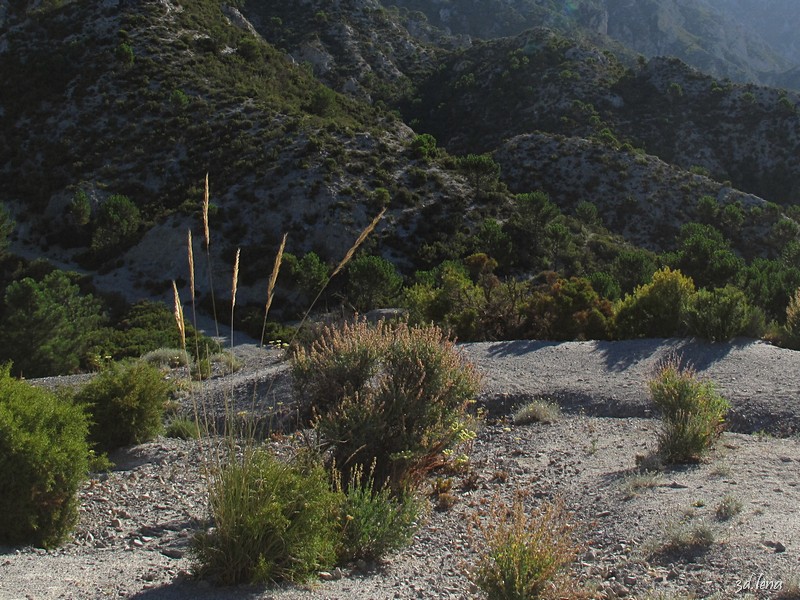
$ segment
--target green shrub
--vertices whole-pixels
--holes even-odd
[[[201,434],[198,424],[194,419],[186,417],[174,417],[168,424],[165,432],[167,437],[186,440],[199,438]]]
[[[411,493],[406,493],[395,496],[387,486],[376,487],[374,478],[370,476],[365,479],[363,468],[355,467],[346,490],[341,482],[341,478],[335,477],[336,489],[344,494],[340,512],[341,535],[338,556],[340,561],[350,561],[360,559],[373,561],[381,559],[387,554],[403,547],[409,543],[413,536],[421,510],[421,505]]]
[[[138,358],[150,352],[163,348],[181,348],[181,338],[175,323],[175,317],[172,309],[162,302],[141,301],[130,307],[121,319],[115,324],[115,328],[104,342],[105,351],[116,360],[127,358]],[[211,354],[220,350],[218,343],[200,333],[191,325],[186,323],[186,348],[193,356],[199,349],[200,355]]]
[[[588,279],[573,277],[568,280],[552,276],[548,283],[541,286],[532,294],[526,305],[527,318],[525,325],[527,337],[535,339],[565,340],[586,339],[610,339],[613,326],[613,309],[610,302],[598,296]]]
[[[90,439],[101,450],[109,451],[117,448],[145,442],[156,436],[162,429],[162,419],[170,391],[170,386],[158,368],[141,361],[125,364],[113,363],[76,393],[76,400],[88,408],[93,424],[90,431]]]
[[[437,142],[433,135],[423,133],[415,136],[412,141],[410,146],[416,158],[427,160],[434,158],[438,153]]]
[[[734,286],[729,285],[723,288],[717,288],[713,290],[700,289],[688,300],[685,312],[685,320],[690,333],[708,340],[725,342],[746,332],[751,322],[751,309],[743,292]]]
[[[785,335],[785,345],[791,348],[800,349],[800,288],[798,288],[790,299],[789,303],[786,310]]]
[[[467,363],[436,326],[410,327],[404,323],[394,326],[381,322],[373,327],[360,321],[324,328],[308,350],[301,348],[294,354],[293,375],[298,397],[304,406],[314,407],[316,430],[331,447],[337,467],[346,471],[355,466],[367,467],[373,464],[375,481],[390,479],[393,488],[415,483],[440,459],[442,451],[469,437],[467,407],[478,392],[479,378],[473,367]]]
[[[282,463],[265,450],[248,447],[242,456],[220,466],[213,475],[209,500],[213,527],[195,536],[192,546],[199,575],[229,586],[244,582],[261,583],[285,580],[302,582],[317,571],[334,565],[337,540],[336,512],[341,500],[340,495],[331,491],[326,472],[320,465],[302,462]]]
[[[30,544],[46,547],[55,546],[64,539],[78,519],[76,492],[88,473],[87,418],[82,409],[71,402],[58,399],[50,393],[11,378],[9,365],[0,369],[0,491],[0,544]]]
[[[698,380],[692,370],[681,366],[676,358],[671,358],[661,365],[654,379],[648,383],[652,399],[662,415],[662,427],[659,436],[659,452],[667,462],[674,463],[698,462],[722,432],[725,414],[730,404],[718,394],[712,382]]]
[[[695,291],[694,282],[679,271],[673,271],[666,267],[654,273],[650,283],[637,287],[632,295],[626,295],[618,309],[616,319],[617,335],[621,338],[651,337],[656,338],[671,337],[682,333],[682,318],[687,302]]]
[[[185,350],[174,348],[159,348],[143,354],[140,360],[152,365],[163,368],[175,368],[189,365],[189,355]]]
[[[119,248],[130,242],[138,230],[142,222],[139,208],[125,195],[113,195],[99,207],[94,225],[91,244],[91,250],[97,255],[106,254],[111,251]]]
[[[0,355],[14,361],[13,372],[30,377],[38,377],[76,372],[92,346],[92,337],[99,329],[104,320],[99,301],[92,296],[82,294],[73,277],[65,272],[55,270],[38,280],[28,277],[10,284],[5,293],[5,310],[0,328]]]
[[[347,267],[347,300],[356,310],[362,313],[375,308],[384,308],[389,307],[397,296],[402,286],[403,280],[393,264],[380,256],[362,255],[350,261]]]
[[[521,498],[517,498],[511,508],[496,502],[483,522],[475,518],[472,523],[483,535],[485,545],[473,575],[474,583],[486,593],[488,600],[530,600],[542,597],[553,579],[561,569],[570,563],[576,556],[576,547],[571,538],[571,526],[566,519],[563,504],[548,504],[528,516]]]

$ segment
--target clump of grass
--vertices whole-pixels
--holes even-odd
[[[666,553],[687,554],[695,554],[703,552],[711,547],[715,540],[714,532],[711,526],[703,520],[695,523],[691,522],[690,518],[685,518],[670,524],[665,528],[664,541],[661,546],[661,551]]]
[[[165,433],[167,437],[186,440],[193,439],[199,439],[201,435],[199,425],[195,419],[182,416],[172,418],[166,427]]]
[[[297,460],[291,463],[282,463],[266,450],[248,447],[240,457],[234,457],[214,470],[209,493],[209,503],[215,526],[195,535],[192,545],[198,575],[228,585],[243,583],[266,583],[286,580],[296,582],[305,580],[319,570],[328,568],[335,563],[337,542],[336,513],[341,497],[330,488],[327,474],[320,465],[309,461]]]
[[[659,436],[659,452],[668,463],[681,463],[698,462],[712,446],[723,430],[725,414],[730,404],[718,394],[712,382],[699,380],[692,369],[683,367],[677,357],[671,357],[658,368],[656,375],[649,383],[652,400],[662,414],[662,426]]]
[[[555,423],[561,416],[561,410],[558,404],[550,400],[543,398],[538,398],[526,404],[515,411],[511,417],[513,424],[518,425],[523,425],[535,422],[548,423]]]
[[[717,506],[715,512],[716,518],[721,521],[729,520],[740,513],[743,507],[742,503],[739,499],[732,495],[726,495]]]
[[[241,361],[232,351],[224,351],[218,353],[212,354],[209,359],[211,364],[221,364],[225,374],[230,374],[239,371],[242,367]]]
[[[159,348],[142,355],[141,360],[145,362],[161,368],[176,368],[189,365],[190,359],[188,354],[184,349],[168,348]]]
[[[572,537],[572,526],[566,516],[566,512],[562,502],[549,503],[528,514],[522,496],[516,498],[511,508],[495,500],[485,520],[474,517],[472,523],[482,534],[484,542],[480,557],[472,576],[474,583],[487,594],[488,600],[528,600],[542,597],[562,569],[575,559],[579,551]]]
[[[422,511],[422,505],[412,493],[408,492],[394,495],[386,485],[377,488],[372,474],[366,475],[361,467],[352,471],[350,481],[346,489],[334,470],[334,486],[343,496],[340,511],[341,534],[338,553],[339,560],[346,561],[361,559],[366,560],[379,560],[389,553],[405,546],[412,538]]]
[[[661,477],[659,473],[652,471],[645,470],[635,472],[625,477],[620,484],[620,489],[623,495],[623,500],[629,500],[639,495],[642,490],[654,488],[659,484]]]

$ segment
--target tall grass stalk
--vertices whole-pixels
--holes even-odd
[[[360,234],[351,248],[346,253],[343,258],[325,282],[305,312],[293,336],[292,341],[296,338],[297,334],[302,328],[314,307],[331,281],[346,265],[352,258],[356,251],[377,226],[380,221],[386,212],[386,208],[383,208]]]
[[[284,234],[276,256],[272,272],[268,283],[267,296],[264,313],[264,317],[260,342],[260,346],[263,348],[268,315],[273,299],[274,290],[281,265],[288,234]]]
[[[209,188],[209,177],[207,172],[205,176],[204,197],[202,211],[205,247],[206,247],[208,275],[209,283],[209,290],[211,295],[213,316],[215,327],[216,336],[219,337],[219,327],[217,315],[216,303],[213,282],[211,254],[210,251],[210,241],[209,214],[208,216],[210,199]]]

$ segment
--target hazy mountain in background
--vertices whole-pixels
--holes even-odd
[[[630,49],[647,57],[674,56],[708,74],[737,81],[760,83],[800,89],[800,78],[795,70],[800,62],[800,52],[794,36],[800,16],[797,4],[784,0],[765,3],[749,0],[490,0],[480,2],[465,0],[386,0],[410,10],[423,12],[434,25],[454,34],[465,34],[484,39],[511,36],[533,27],[543,26],[571,35],[606,35]]]

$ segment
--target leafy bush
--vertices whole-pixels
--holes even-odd
[[[666,267],[654,273],[650,283],[637,287],[632,295],[626,295],[618,309],[616,319],[617,334],[619,338],[654,337],[671,337],[682,333],[682,318],[687,302],[695,291],[694,282],[679,271],[673,271]]]
[[[613,326],[613,309],[610,302],[599,297],[588,280],[584,278],[573,277],[568,280],[552,276],[548,283],[539,287],[531,296],[526,308],[527,313],[526,332],[528,336],[537,339],[565,340],[584,339],[609,339]]]
[[[800,349],[800,289],[799,287],[791,298],[787,307],[785,328],[786,334],[786,345],[795,349]]]
[[[52,271],[39,280],[28,277],[9,285],[5,294],[5,313],[3,317],[0,338],[3,356],[14,361],[14,372],[33,377],[71,373],[77,370],[93,345],[92,337],[99,329],[104,320],[98,300],[90,295],[83,295],[71,276],[63,271]]]
[[[403,280],[393,264],[380,256],[362,255],[352,260],[347,267],[348,282],[347,287],[347,299],[357,311],[364,312],[376,308],[384,308],[390,306],[402,287]]]
[[[116,323],[115,330],[109,332],[108,338],[105,342],[105,351],[116,360],[127,358],[138,358],[150,352],[163,348],[181,348],[181,338],[175,323],[175,317],[172,310],[163,303],[159,302],[142,301],[131,306],[120,320]],[[186,327],[186,348],[194,355],[199,349],[200,355],[211,354],[218,351],[220,347],[218,343],[200,333],[187,322]]]
[[[711,290],[700,289],[691,297],[686,305],[685,318],[690,333],[711,341],[728,341],[735,337],[743,334],[747,329],[751,321],[751,309],[743,292],[735,287],[728,284],[728,286]]]
[[[138,230],[142,222],[140,212],[136,205],[125,195],[113,195],[100,206],[94,226],[91,244],[92,251],[97,254],[107,253],[129,243]]]
[[[542,597],[548,585],[558,572],[575,558],[577,550],[571,538],[571,527],[566,518],[563,506],[559,503],[546,505],[530,515],[526,514],[522,498],[516,498],[511,508],[495,502],[485,522],[474,518],[473,523],[483,534],[485,546],[473,575],[474,583],[486,593],[489,600],[529,600]]]
[[[691,369],[682,367],[676,358],[671,358],[659,367],[655,377],[648,383],[653,402],[662,413],[662,428],[659,434],[659,452],[667,462],[676,463],[698,462],[722,432],[725,414],[730,404],[718,394],[712,382],[698,380]]]
[[[375,481],[390,479],[393,488],[415,483],[440,459],[442,451],[469,437],[467,408],[479,389],[479,378],[473,367],[465,361],[436,326],[410,327],[404,323],[393,327],[381,321],[374,327],[361,321],[324,328],[309,349],[300,348],[294,355],[293,372],[295,387],[304,406],[313,407],[317,431],[331,447],[337,467],[346,471],[360,465],[362,469],[374,464]]]
[[[395,496],[387,486],[376,487],[373,477],[369,476],[365,478],[363,468],[356,467],[345,490],[340,478],[335,475],[336,489],[344,494],[340,510],[341,536],[338,556],[341,561],[349,561],[358,559],[371,560],[379,560],[387,554],[408,544],[413,536],[421,509],[421,505],[412,494],[406,493]]]
[[[70,402],[57,398],[50,393],[11,378],[9,365],[0,369],[0,500],[0,544],[32,544],[51,548],[63,540],[78,519],[76,492],[88,472],[87,419],[82,409]]]
[[[93,422],[90,432],[90,439],[102,450],[106,451],[147,441],[161,432],[163,414],[170,391],[170,385],[164,379],[159,369],[145,362],[138,361],[125,364],[113,363],[76,393],[76,400],[88,408]]]
[[[415,136],[412,141],[410,146],[416,157],[427,161],[428,160],[437,156],[438,152],[436,139],[430,134],[423,133]]]
[[[336,512],[341,500],[340,495],[330,490],[327,473],[319,464],[301,462],[282,463],[265,450],[248,447],[242,456],[218,467],[210,488],[210,510],[214,527],[196,535],[192,544],[198,574],[229,586],[244,582],[259,583],[284,580],[302,581],[317,571],[334,565],[337,539]]]

